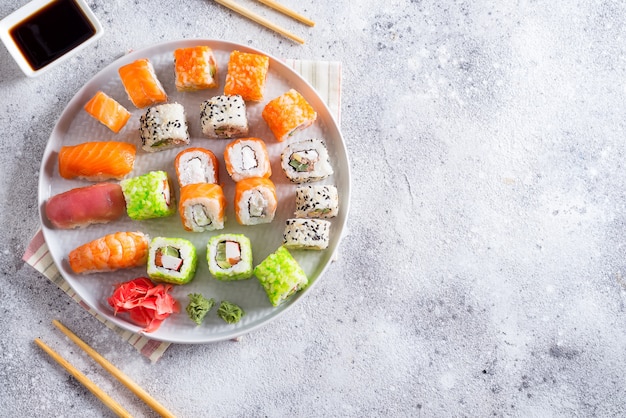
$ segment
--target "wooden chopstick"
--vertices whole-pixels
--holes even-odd
[[[151,407],[153,410],[163,417],[175,417],[174,415],[120,370],[103,357],[57,320],[53,320],[52,323],[89,355],[105,369],[110,373],[129,389],[138,397]]]
[[[288,8],[284,6],[273,0],[258,0],[259,2],[264,4],[282,13],[311,27],[315,26],[315,22]]]
[[[71,364],[55,351],[38,338],[35,338],[35,343],[45,351],[59,364],[63,367],[73,376],[88,389],[118,416],[121,417],[132,417],[132,415],[101,389],[91,380]]]
[[[244,7],[230,0],[214,0],[218,3],[242,15],[247,18],[256,22],[284,36],[301,44],[305,44],[305,40],[292,33],[282,28],[268,20]]]

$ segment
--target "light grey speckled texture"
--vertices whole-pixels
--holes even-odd
[[[111,412],[32,343],[41,336],[137,416],[153,416],[151,411],[50,326],[57,317],[179,416],[415,416],[419,417],[466,416],[613,416],[626,414],[626,341],[624,255],[626,237],[625,176],[626,4],[619,1],[520,1],[514,2],[405,0],[342,2],[281,0],[316,21],[316,28],[308,29],[253,2],[238,0],[307,39],[307,45],[299,46],[207,0],[89,1],[107,31],[97,45],[39,79],[25,79],[4,48],[0,48],[0,123],[3,129],[0,186],[1,217],[0,356],[0,416],[111,416]],[[191,37],[215,38],[244,43],[282,57],[339,60],[343,63],[342,128],[350,155],[354,182],[349,234],[343,242],[338,260],[306,298],[274,323],[235,342],[201,345],[173,345],[154,366],[21,260],[26,245],[38,227],[36,198],[40,159],[53,124],[75,92],[101,68],[127,51],[163,41]],[[0,3],[1,18],[25,2],[12,0]]]

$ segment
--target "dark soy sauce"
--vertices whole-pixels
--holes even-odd
[[[96,33],[96,29],[76,3],[72,0],[56,0],[11,28],[10,34],[33,70],[37,70],[52,62],[84,42]]]

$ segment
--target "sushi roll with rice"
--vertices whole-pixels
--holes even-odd
[[[197,256],[196,249],[190,241],[180,238],[174,238],[156,237],[151,240],[149,248],[148,255],[147,273],[150,278],[155,281],[176,284],[185,284],[190,282],[194,277],[197,267]]]
[[[211,48],[207,46],[194,46],[196,47],[179,48],[174,51],[175,85],[177,90],[182,92],[213,88],[217,87],[218,83],[217,78],[217,66],[215,57]]]
[[[175,168],[179,184],[182,187],[189,184],[200,183],[208,183],[219,184],[219,166],[218,160],[213,152],[204,148],[195,147],[188,148],[178,153],[175,159]]]
[[[244,100],[249,101],[258,101],[262,100],[269,66],[269,57],[263,55],[252,53],[246,53],[235,50],[230,53],[225,82],[224,94],[229,95],[241,95]]]
[[[311,219],[294,218],[287,219],[283,235],[283,244],[286,248],[291,249],[320,250],[326,249],[329,243],[330,225],[330,221],[318,219]]]
[[[295,133],[308,127],[316,120],[317,114],[313,108],[298,91],[291,89],[289,91],[267,103],[262,112],[262,116],[278,141],[283,141],[289,138]]]
[[[338,194],[336,186],[332,185],[301,185],[296,188],[296,207],[295,216],[298,218],[331,218],[337,216],[338,212]]]
[[[271,165],[268,152],[264,141],[258,138],[242,138],[229,143],[226,147],[224,153],[224,161],[227,170],[232,179],[236,182],[240,181],[246,178],[259,177],[269,178],[271,175]]]
[[[287,300],[290,296],[303,289],[308,285],[308,280],[306,274],[297,261],[285,247],[281,246],[273,253],[268,256],[258,265],[254,268],[253,272],[264,289],[272,306],[278,306]]]
[[[184,229],[188,231],[198,232],[219,230],[224,228],[226,200],[222,188],[218,184],[202,183],[190,184],[181,188],[180,196],[179,211]]]
[[[278,204],[275,186],[273,182],[269,179],[256,177],[242,180],[236,183],[235,188],[235,212],[238,223],[242,225],[253,225],[269,223],[273,221]]]
[[[333,170],[331,165],[326,147],[323,141],[319,139],[309,139],[291,143],[285,148],[281,154],[281,168],[289,180],[294,183],[307,183],[321,180],[333,174]]]
[[[230,96],[226,95],[212,97],[201,104],[200,121],[203,134],[209,138],[220,138],[218,139],[231,138],[248,135],[249,128],[246,111],[246,106],[242,96],[238,95]]]
[[[239,234],[222,234],[211,237],[207,245],[207,260],[210,272],[217,280],[241,280],[251,278],[253,271],[253,258],[250,240],[245,235]]]
[[[188,126],[183,105],[176,103],[168,103],[150,107],[140,118],[140,135],[143,149],[148,152],[154,152],[172,148],[178,146],[189,144],[189,140]]]
[[[153,171],[140,176],[127,179],[120,182],[126,203],[126,208],[128,216],[132,219],[137,220],[141,220],[164,217],[172,215],[176,210],[175,196],[172,192],[170,181],[167,172],[163,171]]]

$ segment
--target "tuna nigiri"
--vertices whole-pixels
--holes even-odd
[[[235,50],[230,54],[224,90],[224,95],[241,95],[244,100],[257,101],[262,100],[269,66],[269,57],[263,55],[251,53],[246,53]]]
[[[131,63],[120,67],[118,71],[123,85],[131,101],[136,107],[141,108],[167,101],[167,95],[157,77],[152,64],[148,59],[139,59]]]
[[[136,147],[132,144],[123,142],[105,141],[99,142],[87,142],[72,146],[63,146],[59,152],[58,158],[59,164],[59,172],[62,178],[70,179],[78,177],[93,181],[100,181],[108,179],[121,179],[129,173],[133,168],[135,159]]]
[[[119,269],[136,267],[146,264],[148,255],[149,238],[146,234],[139,232],[117,232],[102,237],[82,245],[71,251],[68,257],[71,269],[76,273],[87,273],[113,271]]]
[[[125,212],[126,205],[121,186],[115,183],[100,183],[89,186],[75,188],[51,197],[45,204],[45,214],[54,227],[61,229],[68,229],[87,226],[92,224],[109,222],[120,218]]]
[[[88,103],[84,107],[85,111],[97,120],[106,126],[117,134],[126,124],[131,115],[130,112],[115,100],[107,95],[103,91],[98,91]]]

